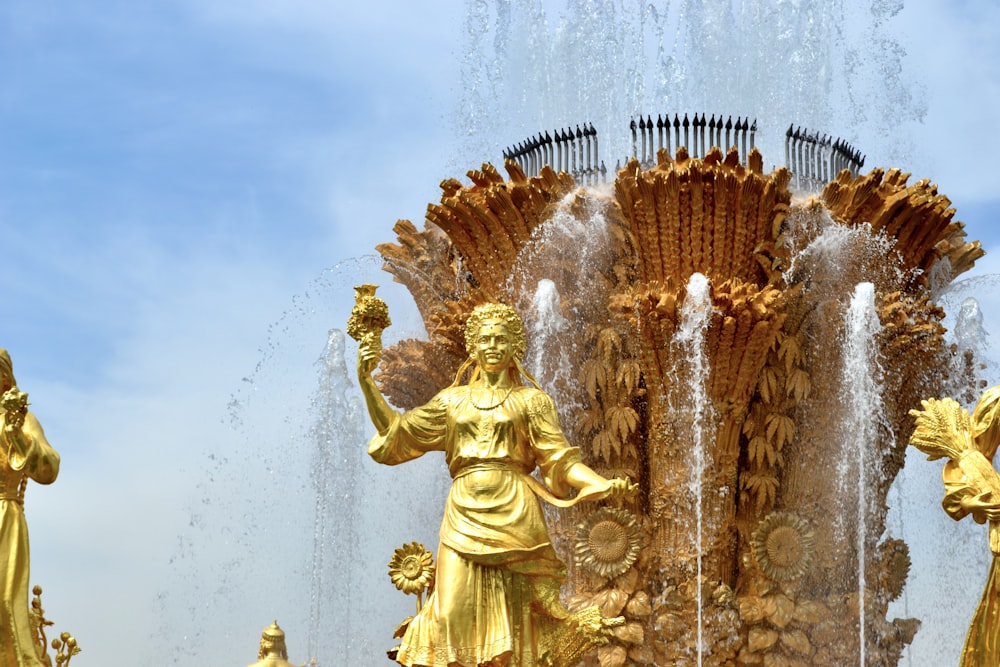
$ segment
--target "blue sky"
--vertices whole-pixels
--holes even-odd
[[[842,135],[868,154],[867,168],[897,160],[917,178],[930,178],[952,199],[971,236],[994,248],[1000,205],[994,161],[1000,150],[993,114],[1000,106],[1000,50],[995,35],[1000,9],[986,2],[907,2],[843,3],[775,2],[772,17],[786,32],[741,36],[739,44],[781,43],[780,53],[761,53],[758,75],[713,80],[711,70],[673,65],[664,75],[593,71],[587,55],[568,65],[563,54],[588,53],[587,34],[611,35],[624,53],[653,54],[658,42],[685,45],[699,34],[629,15],[633,3],[547,2],[542,22],[533,3],[399,2],[358,3],[287,0],[56,3],[49,0],[8,0],[0,6],[0,274],[4,293],[0,345],[10,349],[20,384],[64,460],[62,476],[52,488],[30,487],[27,502],[33,552],[33,579],[46,587],[46,608],[58,624],[78,634],[85,651],[80,664],[127,664],[191,635],[200,663],[251,663],[260,629],[306,602],[267,600],[230,625],[214,621],[208,639],[183,625],[195,593],[182,591],[192,580],[214,576],[219,566],[190,542],[210,542],[240,522],[241,504],[217,498],[216,477],[252,496],[258,468],[236,457],[278,461],[303,452],[286,442],[300,436],[328,326],[344,326],[356,277],[377,276],[376,262],[356,259],[388,240],[396,218],[421,219],[426,203],[438,200],[438,182],[499,157],[499,149],[541,129],[596,119],[609,108],[626,119],[632,102],[649,112],[749,104],[743,91],[763,87],[754,114]],[[781,73],[812,58],[823,92],[806,94]],[[607,81],[622,84],[624,105],[574,97]],[[309,507],[296,517],[255,517],[247,525],[309,524]],[[824,39],[859,56],[850,74],[824,69],[843,62]],[[519,45],[548,36],[562,44],[526,57]],[[304,661],[304,628],[292,625],[289,639],[295,660]],[[201,504],[220,526],[220,513],[236,514],[222,530],[199,526]],[[505,19],[515,28],[505,43],[495,26]],[[199,602],[198,620],[211,617],[212,599]],[[492,32],[478,43],[473,37],[484,20]],[[685,25],[715,19],[688,11]],[[735,15],[746,18],[749,4],[733,2]],[[227,540],[212,554],[226,563]],[[399,329],[414,332],[417,324],[404,318]],[[978,272],[993,273],[993,255]],[[644,42],[627,32],[638,24]],[[840,104],[846,90],[856,105]],[[723,60],[731,45],[712,52]]]

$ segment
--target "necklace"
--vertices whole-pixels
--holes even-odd
[[[473,397],[472,385],[469,385],[469,402],[476,408],[481,411],[489,411],[499,407],[507,400],[513,389],[513,385],[510,385],[500,401],[492,405],[486,406],[477,405]],[[491,394],[495,390],[491,389]]]

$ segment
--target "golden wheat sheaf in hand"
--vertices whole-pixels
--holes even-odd
[[[909,414],[915,418],[916,426],[909,443],[927,455],[929,460],[935,460],[944,457],[958,461],[965,452],[975,449],[972,437],[972,426],[970,414],[952,398],[921,400],[923,410],[910,410]]]
[[[984,501],[1000,500],[1000,476],[986,457],[975,444],[973,438],[973,419],[953,398],[922,400],[923,410],[911,410],[910,414],[916,419],[916,428],[910,439],[910,444],[927,454],[930,460],[947,457],[958,466],[962,475],[963,483],[974,489]],[[995,554],[1000,556],[1000,522],[991,520],[989,534],[990,549]]]

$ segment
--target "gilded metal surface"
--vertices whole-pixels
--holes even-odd
[[[396,550],[388,565],[390,578],[397,589],[407,594],[413,594],[417,596],[417,612],[422,606],[424,592],[433,585],[435,569],[431,552],[427,550],[423,544],[416,542],[412,542],[404,545]]]
[[[258,656],[258,660],[247,667],[298,667],[287,660],[288,655],[285,640],[285,634],[275,621],[262,631]]]
[[[37,419],[28,409],[27,395],[17,388],[10,357],[6,350],[0,349],[0,466],[0,556],[6,559],[6,569],[0,583],[0,637],[0,667],[43,667],[47,649],[44,643],[38,646],[37,623],[33,624],[28,601],[30,569],[28,535],[23,506],[26,487],[29,479],[45,485],[54,482],[59,472],[59,456],[49,444]]]
[[[896,665],[920,622],[890,617],[888,607],[906,575],[906,553],[884,539],[886,495],[905,458],[912,422],[907,412],[924,396],[941,391],[955,361],[963,368],[962,387],[975,387],[976,363],[970,351],[951,359],[935,291],[969,268],[984,253],[978,242],[968,242],[948,200],[927,180],[914,181],[898,169],[875,169],[862,176],[843,171],[815,197],[793,197],[787,168],[765,173],[763,156],[754,149],[743,163],[737,151],[721,147],[695,158],[682,147],[673,156],[662,150],[651,168],[632,160],[618,172],[613,191],[580,188],[570,175],[545,167],[530,177],[514,162],[505,163],[506,176],[490,164],[468,172],[469,184],[447,178],[422,227],[401,219],[395,226],[396,241],[377,246],[388,272],[412,294],[430,339],[404,341],[382,350],[378,386],[393,404],[407,409],[427,405],[468,360],[463,324],[475,305],[492,302],[529,304],[543,278],[555,285],[553,306],[565,325],[543,356],[531,351],[533,368],[558,392],[563,427],[590,466],[606,478],[621,475],[643,480],[641,492],[613,503],[635,514],[645,546],[625,572],[568,559],[571,608],[599,604],[605,616],[624,615],[626,622],[598,652],[601,667],[667,665],[697,657],[707,667],[777,664],[835,667],[858,663],[862,651],[870,664]],[[881,331],[868,342],[883,368],[882,427],[863,452],[865,460],[880,462],[861,492],[847,488],[833,471],[864,474],[838,447],[844,416],[842,327],[845,296],[860,282],[873,283]],[[705,379],[674,342],[681,329],[689,279],[696,271],[708,278],[712,311],[704,331]],[[574,554],[585,509],[549,514],[549,535],[562,557]],[[762,547],[770,575],[758,565],[753,535],[775,510],[794,513],[812,527],[807,535],[796,525],[775,525]],[[843,512],[855,512],[861,499],[870,508],[864,542],[843,538]],[[621,534],[605,523],[594,541],[607,559],[620,552]],[[702,442],[706,464],[695,494],[691,442]],[[473,398],[482,407],[516,398],[484,389]],[[696,419],[690,392],[697,386],[706,390],[704,419]],[[842,256],[808,251],[842,238]],[[857,567],[862,556],[866,564],[866,588],[859,591]]]
[[[52,626],[53,622],[46,618],[41,599],[42,587],[35,585],[32,590],[33,595],[30,612],[32,625],[35,631],[36,648],[43,663],[47,665],[53,665],[52,656],[48,655],[48,649],[50,645],[56,652],[54,659],[55,667],[69,667],[73,656],[82,652],[75,638],[67,632],[62,632],[57,638],[51,639],[51,645],[47,639],[46,629]]]
[[[991,463],[1000,442],[1000,385],[984,392],[971,415],[952,398],[923,400],[923,410],[911,410],[917,425],[909,442],[932,459],[947,458],[942,474],[945,492],[942,508],[956,521],[970,515],[978,523],[989,523],[989,544],[993,558],[984,592],[970,625],[959,667],[994,667],[1000,664],[1000,476]]]
[[[464,330],[468,356],[454,383],[437,394],[427,404],[401,414],[390,408],[370,375],[379,363],[381,347],[373,337],[362,337],[358,355],[358,374],[372,421],[378,429],[368,452],[379,464],[396,465],[419,457],[429,451],[443,451],[453,479],[441,528],[434,591],[406,627],[394,658],[402,665],[440,667],[454,664],[565,667],[576,664],[585,652],[607,642],[613,627],[623,619],[605,619],[595,607],[570,614],[558,597],[566,570],[552,547],[538,497],[570,506],[584,499],[596,500],[633,493],[637,487],[626,479],[606,479],[581,462],[579,449],[569,444],[560,428],[553,401],[520,366],[526,343],[523,324],[512,308],[498,304],[485,304],[474,309]],[[529,475],[538,467],[544,486]],[[467,370],[471,374],[467,384],[460,384]],[[398,569],[403,567],[406,554],[400,554]],[[572,500],[566,498],[573,489],[579,491]],[[419,578],[419,567],[412,567],[414,578]]]

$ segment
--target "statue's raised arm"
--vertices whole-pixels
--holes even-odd
[[[465,342],[469,357],[459,370],[455,381],[425,405],[401,414],[389,408],[370,376],[378,362],[380,343],[361,340],[357,368],[372,420],[378,430],[369,447],[369,454],[380,463],[396,465],[433,451],[442,451],[453,481],[443,513],[434,592],[406,627],[394,659],[406,666],[505,665],[564,667],[577,664],[584,653],[606,642],[610,628],[623,620],[603,618],[596,606],[571,615],[561,604],[559,594],[566,570],[552,547],[539,498],[561,506],[635,492],[637,486],[626,479],[605,479],[582,462],[580,450],[566,441],[553,402],[521,365],[527,340],[521,319],[513,309],[503,304],[485,304],[473,309],[465,327]],[[537,468],[543,483],[531,476]]]

